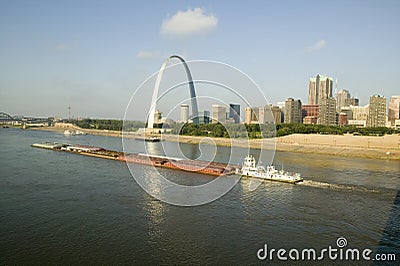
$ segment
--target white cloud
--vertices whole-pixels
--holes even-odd
[[[160,56],[160,53],[157,51],[144,51],[142,50],[138,52],[137,55],[138,58],[155,58]]]
[[[194,9],[189,9],[185,12],[179,11],[171,17],[169,17],[162,22],[161,31],[160,31],[162,35],[167,35],[180,37],[184,37],[188,35],[200,34],[204,34],[209,32],[217,27],[218,20],[215,15],[212,14],[208,15],[204,14],[204,10],[201,8],[196,8]]]
[[[326,41],[324,40],[320,40],[318,41],[313,45],[306,48],[306,51],[310,53],[316,51],[317,51],[325,47],[326,45]]]

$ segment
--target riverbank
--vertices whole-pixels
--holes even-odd
[[[209,143],[213,142],[218,146],[248,147],[253,148],[275,149],[279,151],[333,155],[345,157],[355,157],[381,159],[400,160],[400,135],[370,136],[336,135],[304,134],[297,134],[271,139],[254,139],[250,140],[219,138],[208,138],[197,136],[188,136],[165,134],[161,134],[162,139],[166,141],[197,144],[203,142]],[[86,134],[118,137],[122,137],[122,132],[118,131],[114,131],[90,129],[83,129],[73,126],[68,128],[83,130]],[[39,128],[32,128],[32,130],[39,130],[54,131],[62,133],[68,127],[41,127]],[[125,137],[136,138],[144,137],[142,133],[134,133],[126,134]]]

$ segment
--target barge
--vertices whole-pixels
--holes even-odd
[[[134,163],[172,169],[205,174],[217,176],[235,174],[240,167],[235,165],[217,162],[210,162],[198,160],[193,160],[180,158],[176,158],[163,156],[151,155],[140,153],[139,154],[133,153],[126,153],[118,151],[109,150],[99,147],[83,145],[52,142],[46,142],[44,143],[37,143],[30,145],[33,147],[77,154],[121,161],[129,163]]]

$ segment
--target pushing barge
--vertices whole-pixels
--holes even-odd
[[[152,155],[131,153],[126,153],[118,151],[109,150],[99,147],[74,144],[68,144],[52,142],[46,142],[44,143],[36,143],[31,145],[32,147],[46,149],[90,156],[126,162],[131,163],[135,163],[153,166],[199,173],[217,176],[235,174],[237,170],[241,166],[215,162],[210,162],[198,160],[192,160],[186,159]]]

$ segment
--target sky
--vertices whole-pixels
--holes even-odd
[[[306,105],[307,101],[309,78],[320,74],[338,79],[338,89],[347,88],[352,96],[359,97],[362,105],[367,104],[370,96],[377,93],[388,97],[400,94],[400,86],[397,80],[400,75],[400,1],[322,1],[118,1],[5,1],[0,1],[0,110],[12,115],[49,116],[66,117],[70,105],[72,117],[81,117],[122,119],[129,100],[136,89],[150,76],[157,72],[166,58],[173,54],[181,55],[187,60],[209,60],[225,63],[242,71],[254,80],[266,96],[269,102],[274,104],[289,97],[298,98]]]

